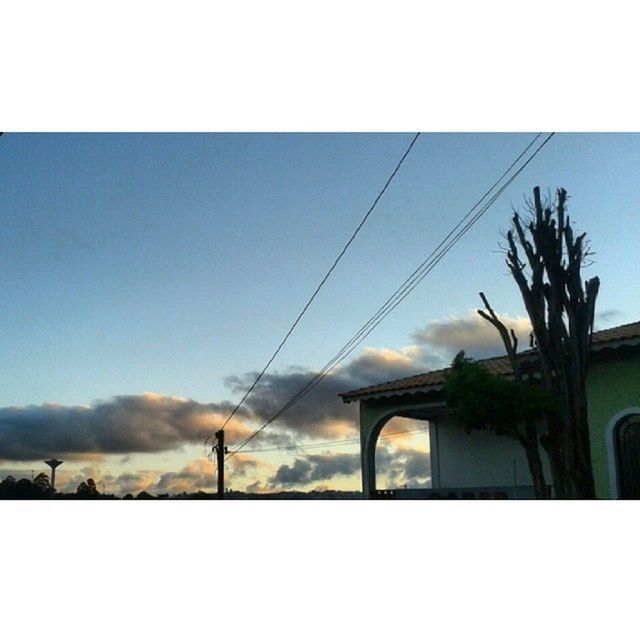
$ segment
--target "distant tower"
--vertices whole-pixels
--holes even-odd
[[[64,462],[54,459],[50,460],[44,461],[47,465],[51,467],[51,478],[50,485],[52,490],[55,490],[55,472],[57,467]]]

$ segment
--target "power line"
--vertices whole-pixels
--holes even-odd
[[[485,199],[510,170],[542,134],[538,134],[503,174],[449,233],[445,238],[382,306],[376,313],[308,383],[266,423],[237,446],[232,454],[240,449],[304,396],[357,347],[378,325],[424,278],[495,201],[543,147],[554,134],[549,135],[530,157],[518,170],[482,208],[469,222],[460,229],[464,221],[468,219],[481,202]],[[441,249],[448,238],[452,238],[448,244]],[[459,229],[458,234],[453,235]]]
[[[481,217],[506,189],[533,158],[542,147],[546,144],[553,134],[551,134],[537,150],[482,208],[451,240],[432,260],[427,259],[423,264],[424,268],[419,267],[396,292],[391,298],[395,298],[390,306],[384,305],[378,312],[341,350],[302,390],[277,414],[276,419],[292,406],[322,380],[328,373],[353,352],[358,345],[407,297],[415,288]]]
[[[265,365],[220,428],[223,429],[236,414],[247,398],[264,375],[267,370],[281,350],[324,285],[370,216],[380,200],[393,180],[418,139],[420,132],[417,132],[413,138],[391,174],[356,228],[304,306],[282,340]],[[206,439],[205,444],[209,441],[211,434]]]
[[[348,348],[347,355],[385,319],[416,287],[484,214],[516,178],[554,134],[552,133],[538,148],[535,152],[509,179],[471,219],[460,229],[462,222],[468,218],[477,205],[454,227],[440,244],[431,253],[428,257],[405,281],[377,312],[345,346],[340,353],[340,360],[343,360],[342,353]],[[493,188],[492,187],[479,202],[481,202]],[[445,242],[450,238],[449,242],[445,246]],[[537,138],[542,134],[538,134]],[[458,229],[457,233],[453,233]]]
[[[321,448],[335,446],[340,446],[348,444],[355,444],[360,442],[360,438],[354,438],[350,439],[345,439],[321,442],[320,443],[302,444],[258,449],[246,450],[242,453],[262,453],[302,449],[317,448]],[[420,429],[411,430],[380,436],[377,440],[386,440],[413,434],[427,432],[429,428],[418,428]]]
[[[501,176],[453,228],[423,262],[386,301],[380,308],[323,368],[265,423],[236,447],[229,455],[234,455],[268,426],[295,404],[324,378],[358,346],[418,285],[457,243],[475,224],[537,155],[556,133],[551,132],[526,160],[474,215],[473,213],[540,137],[541,133],[537,134]]]

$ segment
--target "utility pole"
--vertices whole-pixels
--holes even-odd
[[[215,433],[215,436],[217,443],[214,448],[215,448],[217,457],[217,493],[218,499],[224,499],[224,463],[226,451],[224,444],[224,430],[221,429]]]

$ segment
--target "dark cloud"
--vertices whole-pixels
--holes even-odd
[[[379,446],[376,455],[377,474],[387,477],[389,487],[398,487],[406,485],[415,488],[426,487],[431,477],[430,459],[428,453],[422,450],[412,449],[405,449],[393,450]]]
[[[472,311],[468,317],[432,322],[415,334],[416,344],[401,350],[367,348],[355,359],[335,369],[297,403],[283,414],[269,429],[272,434],[289,434],[292,438],[331,439],[355,435],[357,427],[357,406],[353,404],[346,405],[339,399],[339,393],[448,366],[455,354],[463,348],[470,356],[477,358],[503,354],[504,349],[499,336],[493,326]],[[308,369],[293,368],[287,371],[266,374],[247,400],[246,405],[258,420],[263,422],[272,418],[283,406],[312,380],[316,372]],[[507,326],[514,329],[525,349],[529,343],[530,324],[526,318],[502,316]],[[227,378],[226,383],[236,393],[244,392],[253,381],[256,373]]]
[[[360,473],[360,454],[335,453],[331,454],[307,455],[295,459],[292,465],[282,464],[273,476],[266,482],[271,488],[290,488],[295,486],[304,487],[312,483],[330,480],[339,476],[351,476]],[[378,478],[386,477],[390,486],[426,487],[430,479],[430,462],[428,454],[424,450],[412,449],[395,449],[382,445],[376,450],[376,471]]]
[[[343,404],[337,394],[352,387],[350,380],[344,376],[334,374],[327,377],[301,400],[279,418],[277,424],[296,435],[314,438],[331,438],[340,437],[344,432],[344,426],[336,423],[347,422],[353,430],[355,426],[356,412],[354,407]],[[268,374],[264,376],[260,384],[247,400],[246,404],[259,421],[263,422],[268,420],[314,377],[314,372],[294,370],[289,372]],[[254,378],[252,374],[241,379],[235,378],[228,381],[235,391],[239,391]]]
[[[424,364],[403,353],[386,349],[365,349],[362,355],[329,374],[301,400],[279,418],[276,424],[288,433],[317,439],[342,437],[356,433],[357,408],[354,404],[345,405],[339,397],[339,393],[391,379],[414,375],[425,370]],[[315,376],[315,371],[296,368],[283,373],[266,374],[247,400],[246,405],[260,422],[268,420]],[[255,378],[255,373],[240,377],[231,377],[226,380],[228,386],[236,393],[244,391]]]
[[[401,350],[367,348],[355,359],[335,369],[295,405],[286,411],[268,430],[272,433],[288,434],[294,438],[331,439],[355,435],[357,427],[357,405],[341,403],[339,393],[448,366],[456,352],[463,348],[470,356],[479,358],[503,353],[504,348],[495,328],[474,312],[467,317],[432,322],[415,334],[416,344]],[[293,397],[313,379],[315,371],[293,367],[287,371],[266,374],[247,400],[246,405],[259,421],[268,421]],[[502,316],[508,327],[512,327],[520,338],[522,347],[527,347],[530,327],[527,319]],[[236,393],[244,392],[253,381],[256,373],[226,378],[226,384]]]
[[[333,478],[340,475],[345,476],[351,475],[360,469],[360,454],[322,454],[318,455],[308,455],[303,458],[297,458],[291,466],[285,464],[279,467],[274,477],[268,483],[274,486],[287,487],[298,485],[305,485],[310,483]]]
[[[174,450],[185,444],[202,442],[224,419],[233,406],[228,403],[217,403],[202,404],[195,401],[150,394],[138,396],[118,396],[109,401],[98,402],[89,407],[81,406],[68,407],[48,404],[36,406],[0,408],[0,459],[13,460],[32,460],[52,456],[78,458],[80,454],[123,454],[137,452],[154,452]],[[251,429],[240,420],[235,420],[226,427],[231,438],[238,439],[251,433]],[[246,417],[245,410],[239,414]]]
[[[270,480],[270,484],[274,485],[285,486],[306,484],[309,480],[311,474],[313,470],[313,465],[308,461],[300,458],[295,460],[292,466],[285,464],[279,467],[274,477]]]
[[[422,350],[412,347],[402,351],[396,351],[389,349],[380,349],[366,348],[359,357],[353,360],[344,368],[342,375],[350,378],[353,383],[359,386],[368,386],[390,380],[422,373],[435,363],[430,362]]]

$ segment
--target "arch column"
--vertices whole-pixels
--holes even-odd
[[[365,402],[360,402],[360,414],[359,418],[360,424],[360,444],[362,485],[363,497],[367,499],[374,497],[376,489],[376,473],[375,456],[377,439],[384,425],[393,417],[398,414],[398,410],[386,411],[375,410]]]
[[[377,440],[383,428],[388,421],[397,416],[429,422],[430,454],[431,464],[436,466],[436,472],[435,481],[438,482],[439,466],[437,462],[438,451],[436,430],[430,428],[432,424],[446,414],[446,407],[442,401],[430,402],[423,396],[414,394],[400,399],[396,398],[380,399],[363,399],[359,401],[360,452],[361,460],[361,473],[363,497],[367,499],[374,497],[376,490],[376,470],[375,457]]]
[[[373,448],[373,454],[370,453],[370,446],[371,434],[367,434],[361,429],[361,471],[363,498],[368,499],[374,496],[376,488],[375,467],[375,445]]]

